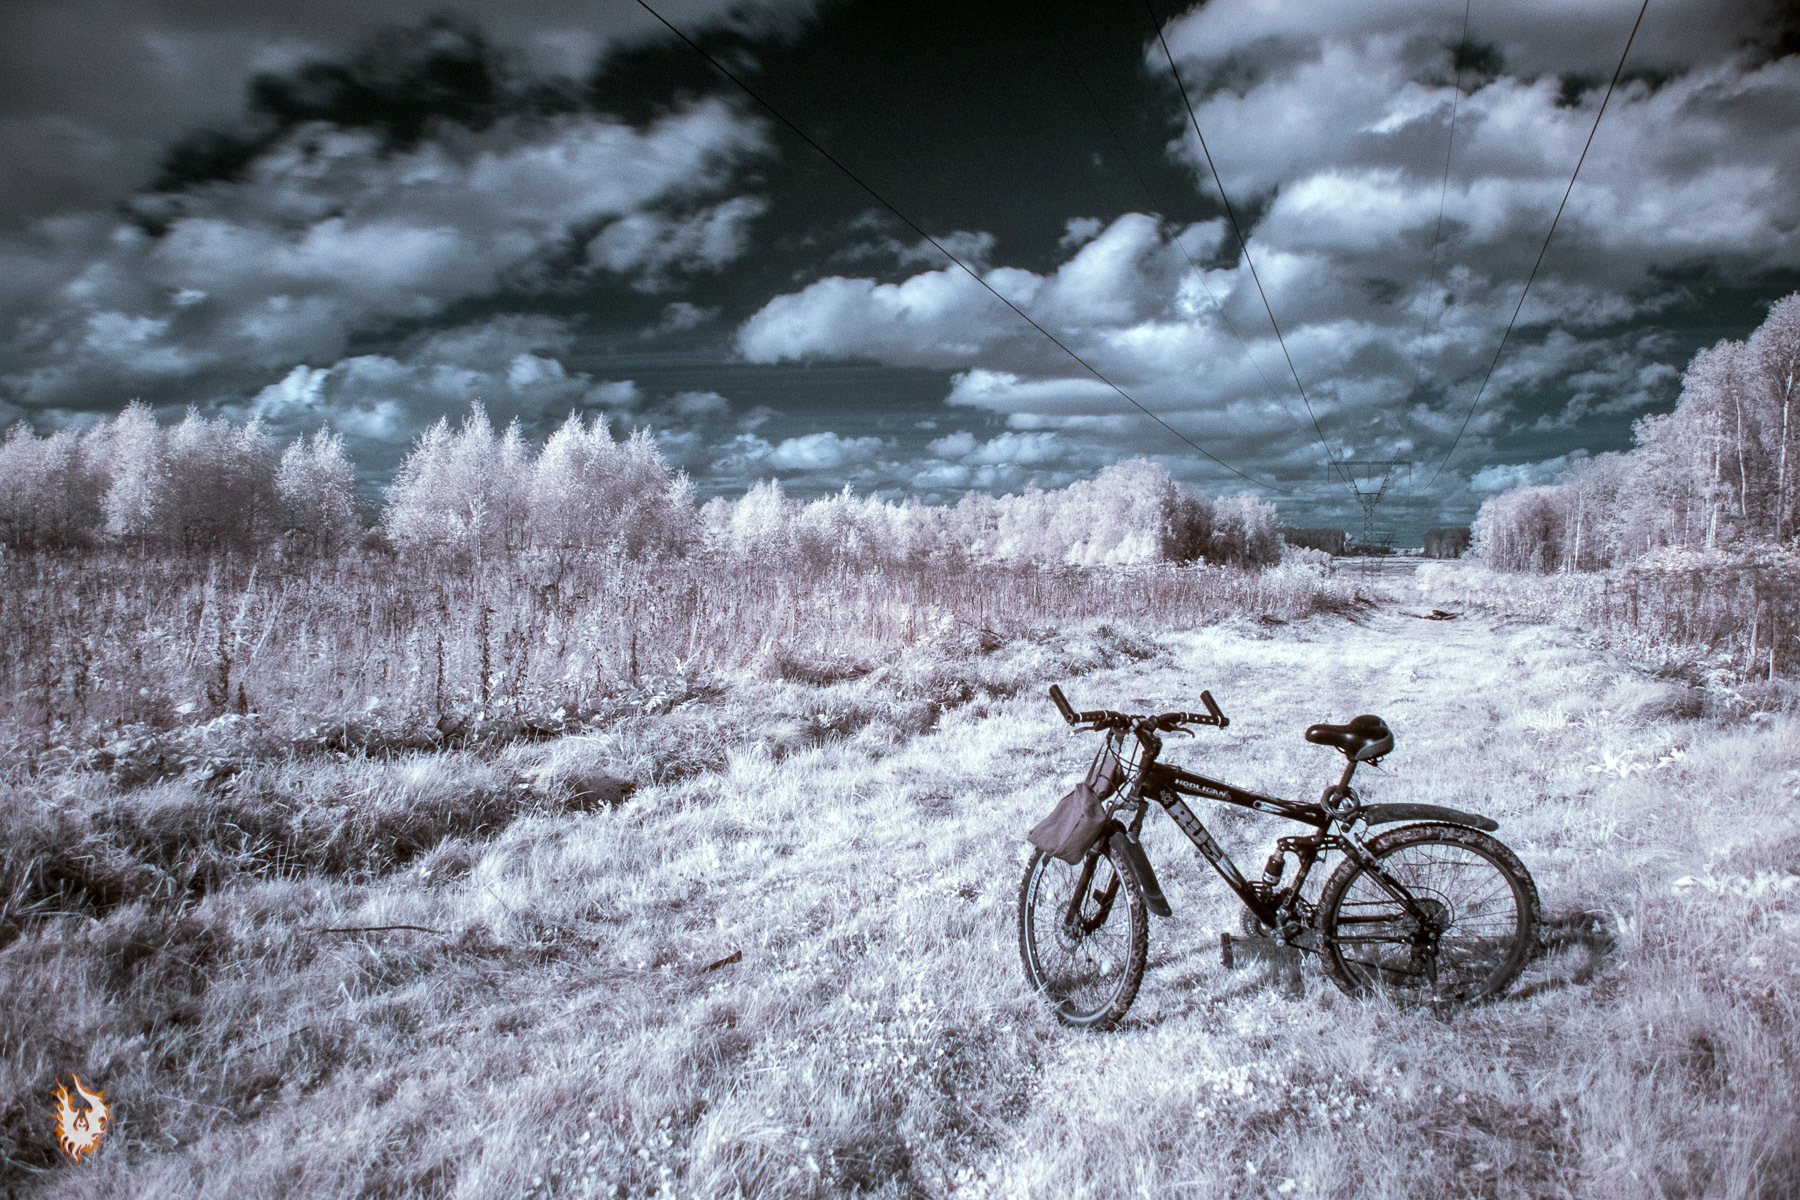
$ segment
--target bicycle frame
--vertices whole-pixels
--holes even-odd
[[[1349,822],[1328,808],[1325,801],[1354,796],[1348,785],[1356,764],[1350,761],[1339,783],[1327,789],[1322,802],[1290,801],[1262,794],[1156,761],[1160,740],[1145,747],[1144,761],[1119,807],[1135,804],[1136,812],[1124,827],[1129,838],[1136,843],[1150,800],[1159,804],[1251,913],[1265,925],[1286,937],[1284,912],[1293,906],[1274,902],[1281,896],[1296,900],[1319,857],[1328,850],[1340,850],[1360,864],[1409,915],[1424,923],[1426,915],[1408,890],[1384,870],[1356,837],[1348,833]],[[1292,882],[1276,895],[1266,895],[1247,879],[1185,801],[1184,797],[1205,799],[1272,815],[1314,827],[1314,834],[1277,839],[1278,853],[1295,853],[1299,866]],[[1334,821],[1342,823],[1341,833],[1329,832]]]

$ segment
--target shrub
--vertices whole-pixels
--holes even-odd
[[[315,433],[310,442],[298,439],[282,455],[275,479],[281,508],[280,524],[291,538],[318,555],[329,555],[355,543],[362,530],[356,515],[354,468],[344,454],[341,437],[327,430]]]
[[[0,445],[0,543],[22,551],[66,549],[87,543],[99,525],[102,480],[74,434],[63,430],[40,440],[23,422],[14,426]]]

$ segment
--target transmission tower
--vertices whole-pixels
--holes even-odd
[[[1385,460],[1340,460],[1340,465],[1345,471],[1364,515],[1364,538],[1361,545],[1371,549],[1378,544],[1375,522],[1376,510],[1390,483],[1403,471],[1410,477],[1411,461],[1396,459]],[[1393,533],[1387,532],[1378,541],[1384,549],[1391,548]],[[1369,556],[1364,565],[1365,572],[1373,574],[1377,566],[1373,556]]]

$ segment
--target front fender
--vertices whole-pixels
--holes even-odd
[[[1171,909],[1161,890],[1155,873],[1140,843],[1130,837],[1128,833],[1118,822],[1113,821],[1108,836],[1108,843],[1117,861],[1123,863],[1126,870],[1131,872],[1144,896],[1147,909],[1159,917],[1170,917]]]
[[[1439,821],[1491,832],[1499,827],[1498,822],[1485,816],[1435,805],[1403,803],[1371,805],[1360,809],[1360,816],[1371,825],[1409,820]]]

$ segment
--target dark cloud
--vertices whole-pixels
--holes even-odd
[[[73,424],[132,398],[264,417],[286,432],[333,424],[378,475],[430,421],[479,401],[540,437],[572,407],[647,426],[706,495],[777,475],[801,492],[856,487],[952,499],[960,489],[1059,485],[1134,453],[1160,456],[1177,476],[1217,490],[1241,485],[1132,409],[667,35],[639,7],[538,0],[490,7],[395,0],[280,7],[240,0],[19,0],[0,11],[0,152],[26,167],[0,178],[0,417]],[[1147,408],[1220,457],[1293,490],[1288,512],[1306,523],[1358,519],[1328,470],[1139,4],[767,3],[742,10],[690,0],[663,7],[823,145]],[[1211,0],[1166,28],[1299,373],[1335,453],[1434,460],[1455,435],[1568,179],[1632,14],[1601,0],[1479,7],[1459,49],[1460,6],[1400,0],[1338,5]],[[1421,527],[1466,517],[1493,480],[1536,478],[1628,440],[1631,420],[1672,402],[1678,370],[1696,346],[1750,329],[1769,301],[1800,284],[1800,68],[1791,16],[1773,5],[1672,0],[1653,6],[1525,311],[1453,470],[1434,489],[1394,495]]]
[[[1441,6],[1396,1],[1335,8],[1216,0],[1170,26],[1170,44],[1194,84],[1198,121],[1249,231],[1260,280],[1333,451],[1342,457],[1413,457],[1435,466],[1461,424],[1589,133],[1600,94],[1566,72],[1602,69],[1626,34],[1615,5],[1516,6],[1479,16],[1480,54],[1458,54]],[[1616,440],[1637,413],[1672,401],[1690,339],[1672,331],[1692,319],[1693,295],[1668,289],[1660,275],[1679,263],[1792,280],[1800,269],[1800,134],[1786,115],[1800,110],[1800,60],[1757,41],[1766,9],[1690,4],[1665,8],[1632,57],[1640,71],[1616,93],[1508,351],[1463,442],[1467,473],[1507,445],[1531,453],[1523,433],[1578,435],[1609,426]],[[1251,463],[1324,501],[1330,491],[1317,438],[1289,403],[1269,403],[1267,380],[1293,395],[1259,293],[1221,222],[1196,225],[1183,242],[1208,271],[1196,272],[1156,221],[1126,215],[1095,236],[1099,222],[1070,222],[1053,271],[989,270],[986,280],[1164,417],[1226,458]],[[895,281],[833,276],[772,300],[742,327],[739,345],[752,360],[868,354],[882,361],[962,368],[949,398],[1024,422],[1098,418],[1121,401],[961,273],[947,267]],[[1191,166],[1197,191],[1214,192],[1210,173],[1171,89],[1172,152]],[[1223,317],[1251,337],[1248,356],[1233,347]],[[1458,122],[1448,175],[1442,174],[1452,105]],[[1153,47],[1145,68],[1166,78],[1167,66]]]

